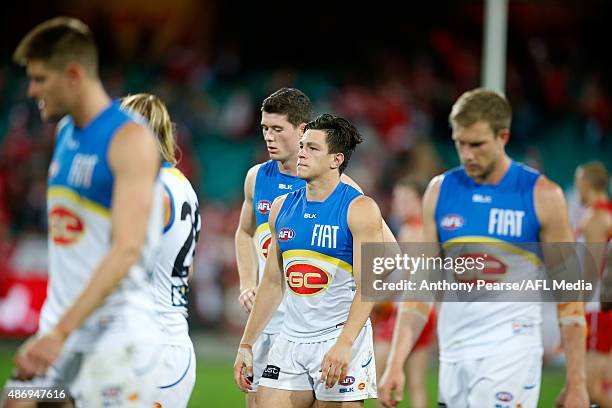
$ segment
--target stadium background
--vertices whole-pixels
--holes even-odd
[[[25,0],[1,5],[0,73],[0,384],[9,375],[13,351],[28,332],[35,330],[37,309],[42,301],[46,271],[45,179],[52,146],[53,126],[41,123],[35,105],[26,98],[27,83],[23,70],[11,64],[11,54],[20,38],[35,24],[58,14],[79,17],[91,26],[101,48],[101,70],[104,83],[113,97],[139,92],[158,93],[167,103],[176,125],[182,154],[179,166],[191,180],[200,197],[203,225],[191,295],[191,328],[198,355],[198,379],[190,406],[239,406],[243,395],[234,387],[231,372],[235,347],[246,317],[237,304],[238,285],[232,237],[238,222],[244,173],[253,163],[268,159],[258,126],[260,102],[281,85],[298,87],[312,98],[316,113],[332,111],[351,119],[367,138],[347,170],[381,206],[392,226],[396,221],[389,217],[390,194],[394,181],[407,173],[426,180],[457,162],[446,119],[452,103],[460,93],[481,83],[483,1],[415,2],[402,6],[383,0],[367,7],[333,2],[255,2],[176,0],[93,0],[39,1]],[[612,168],[612,61],[605,45],[606,29],[612,16],[612,1],[531,1],[509,0],[506,91],[514,112],[509,154],[545,172],[568,191],[573,217],[579,212],[571,188],[574,168],[585,160],[600,159]],[[563,373],[552,343],[543,381],[541,406],[549,406],[563,383]],[[431,364],[428,386],[432,397],[436,389],[436,361]]]

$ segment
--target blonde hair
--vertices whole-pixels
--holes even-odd
[[[449,116],[449,121],[452,127],[468,127],[481,120],[488,123],[496,136],[501,130],[510,128],[512,112],[510,105],[506,98],[501,94],[493,90],[482,88],[479,88],[463,93],[455,103]]]
[[[174,126],[171,120],[170,116],[164,103],[161,99],[152,94],[140,93],[141,94],[129,95],[122,99],[122,107],[129,109],[143,116],[147,121],[156,135],[161,156],[166,161],[174,165],[178,162],[175,157],[176,145]]]
[[[579,166],[578,169],[583,171],[583,178],[588,181],[593,189],[598,192],[602,192],[607,193],[609,184],[609,174],[605,166],[601,162],[597,161],[592,161]]]

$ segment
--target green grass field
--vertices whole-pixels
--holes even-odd
[[[224,408],[229,407],[243,407],[244,396],[233,383],[232,368],[232,363],[228,361],[211,360],[199,358],[197,368],[197,379],[189,407],[197,408],[216,407]],[[556,396],[564,384],[564,372],[557,369],[544,369],[539,407],[552,407]],[[4,383],[8,377],[12,368],[12,352],[8,350],[0,350],[0,383]],[[428,374],[428,391],[432,407],[436,407],[437,385],[437,370],[433,367]],[[367,403],[366,407],[374,408],[374,403]],[[408,403],[404,403],[399,407],[409,407]]]

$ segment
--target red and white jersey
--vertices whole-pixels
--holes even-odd
[[[604,211],[609,213],[612,218],[612,201],[599,201],[589,207],[580,221],[574,232],[577,242],[585,243],[586,241],[583,230],[585,225],[593,215],[594,211]],[[612,268],[612,257],[610,243],[612,240],[612,226],[608,232],[607,236],[608,244],[607,244],[603,259],[596,261],[601,261],[601,267],[598,272],[601,279],[605,273],[612,273],[609,268]],[[597,312],[601,309],[599,300],[600,298],[600,285],[596,285],[592,300],[585,305],[585,312]]]
[[[166,335],[164,342],[168,344],[187,345],[191,344],[188,334],[187,311],[189,287],[189,271],[193,264],[196,246],[201,226],[201,221],[197,196],[189,181],[178,169],[171,167],[169,163],[164,163],[160,176],[161,181],[170,199],[171,213],[170,221],[164,228],[157,262],[155,268],[154,284],[156,305],[160,315],[163,328]]]

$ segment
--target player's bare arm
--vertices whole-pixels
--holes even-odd
[[[236,258],[240,284],[240,289],[239,302],[246,312],[250,312],[253,306],[257,287],[257,261],[253,239],[256,229],[256,220],[253,208],[254,186],[257,173],[260,166],[259,164],[250,168],[245,179],[244,188],[244,199],[241,210],[239,224],[235,236]]]
[[[130,267],[138,261],[145,238],[153,197],[154,184],[159,170],[159,156],[154,136],[142,126],[129,122],[117,132],[109,148],[108,158],[114,178],[113,197],[111,212],[112,228],[112,244],[109,252],[100,263],[86,287],[51,332],[38,338],[28,345],[27,354],[30,360],[37,361],[37,374],[42,374],[57,358],[68,335],[80,326],[89,315],[112,293],[129,271]],[[134,150],[140,153],[133,156]]]
[[[385,371],[379,383],[379,401],[386,407],[395,407],[402,399],[405,382],[404,365],[414,345],[427,321],[431,309],[434,305],[421,302],[408,302],[400,305],[398,316],[395,325],[390,352],[388,357]],[[423,201],[423,236],[424,242],[437,243],[438,239],[434,216],[441,185],[444,175],[439,175],[431,180],[424,194]]]
[[[582,303],[573,302],[569,303],[559,303],[558,310],[562,344],[566,358],[566,385],[555,406],[569,408],[588,407],[588,397],[586,387],[585,358],[585,326],[584,309]],[[540,236],[540,241],[544,243],[574,242],[567,214],[567,205],[562,191],[559,186],[542,176],[538,179],[534,191],[534,197],[536,212],[541,225]]]
[[[252,368],[252,346],[269,321],[282,300],[284,283],[282,258],[278,246],[275,229],[276,218],[286,196],[281,196],[274,201],[271,207],[269,219],[269,224],[273,239],[270,244],[268,255],[265,265],[263,277],[256,295],[254,304],[248,319],[240,344],[234,367],[234,378],[236,383],[242,391],[250,390],[250,382],[247,377],[253,377]]]
[[[356,291],[349,312],[347,320],[334,346],[326,353],[321,366],[321,381],[325,382],[327,388],[331,388],[338,380],[342,380],[346,375],[351,356],[351,349],[355,340],[363,328],[375,303],[362,301],[361,288],[361,251],[363,243],[376,242],[383,242],[382,219],[378,206],[372,199],[366,196],[360,196],[350,204],[347,217],[349,228],[353,236],[353,275],[356,285]]]
[[[610,230],[612,229],[612,218],[608,212],[598,210],[590,209],[586,219],[581,229],[587,243],[596,243],[593,245],[588,245],[587,247],[592,258],[596,263],[596,267],[592,274],[599,275],[599,272],[604,270],[607,245]],[[598,279],[598,276],[592,276],[593,280]]]

